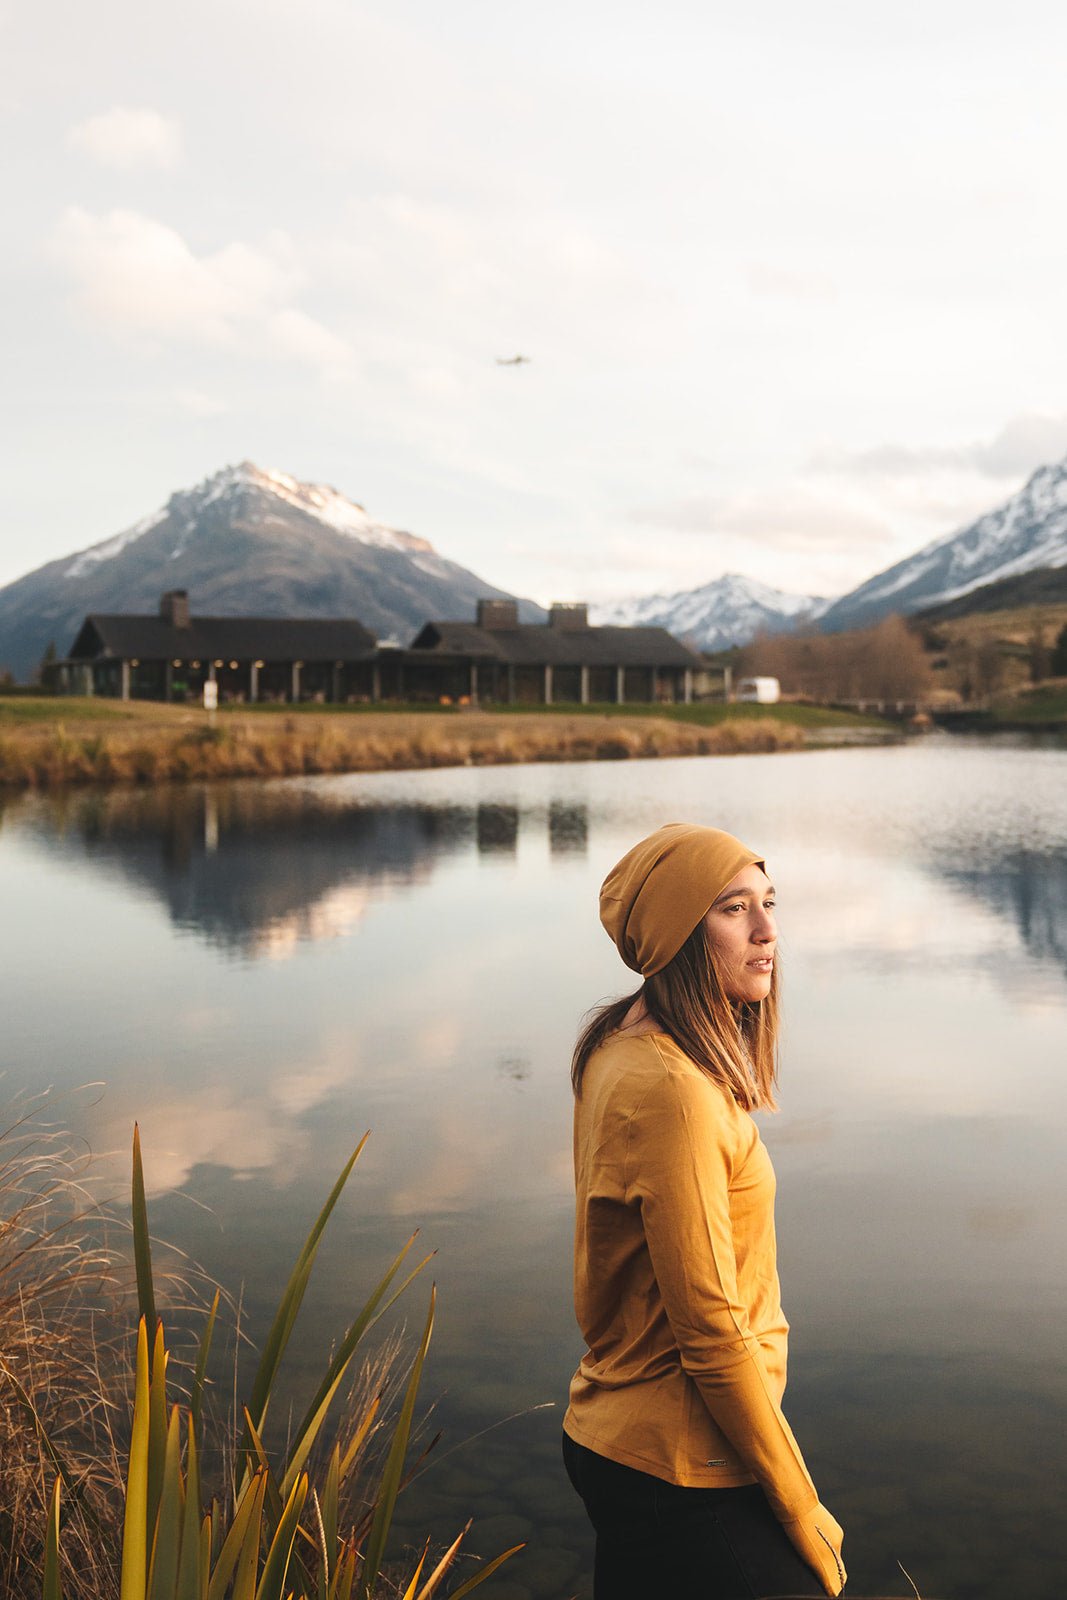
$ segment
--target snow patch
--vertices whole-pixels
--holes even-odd
[[[82,577],[100,563],[113,559],[129,546],[163,521],[167,514],[166,509],[162,509],[142,519],[123,532],[93,546],[77,555],[63,573],[65,579]]]
[[[595,623],[622,626],[659,626],[706,649],[719,649],[749,641],[762,629],[771,632],[785,631],[801,620],[815,619],[830,603],[821,597],[787,593],[762,582],[736,574],[726,574],[693,590],[628,599],[592,607],[591,618]]]
[[[250,488],[277,498],[335,531],[366,545],[406,552],[419,551],[434,553],[429,542],[376,521],[362,506],[350,500],[328,485],[304,483],[288,474],[272,469],[262,470],[247,460],[235,466],[227,467],[185,494],[182,499],[193,499],[197,512],[236,492]]]

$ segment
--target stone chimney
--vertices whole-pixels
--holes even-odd
[[[171,626],[177,628],[188,628],[190,624],[190,613],[188,593],[186,590],[171,590],[161,596],[159,609],[161,618]]]
[[[551,605],[549,613],[549,626],[558,630],[577,630],[589,628],[587,603],[556,602]]]
[[[482,628],[492,630],[516,629],[519,625],[517,602],[508,600],[486,599],[478,599],[477,604],[477,625]]]

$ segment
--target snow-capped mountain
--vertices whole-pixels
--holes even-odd
[[[428,541],[378,522],[360,506],[330,487],[302,482],[278,471],[264,471],[247,461],[221,470],[193,488],[173,493],[164,506],[116,536],[40,568],[0,589],[0,667],[29,677],[51,640],[63,656],[88,612],[155,612],[163,590],[187,588],[194,614],[355,617],[382,637],[408,642],[427,619],[473,617],[477,598],[512,597],[437,553]],[[545,614],[530,602],[519,601],[523,620],[541,620]]]
[[[827,608],[819,626],[835,631],[868,625],[893,612],[909,613],[954,599],[987,584],[1041,568],[1057,568],[1067,565],[1067,459],[1038,468],[1015,496],[962,530],[938,539],[844,595]]]
[[[713,651],[748,642],[760,631],[772,633],[788,631],[800,623],[815,620],[829,603],[820,597],[787,593],[759,581],[728,573],[698,588],[673,594],[642,597],[597,606],[591,609],[591,620],[597,623],[659,626],[704,650]]]

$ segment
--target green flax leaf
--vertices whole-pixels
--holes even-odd
[[[140,1315],[145,1319],[150,1339],[153,1339],[157,1322],[146,1202],[138,1123],[135,1122],[133,1140],[132,1177],[132,1218],[136,1275]]]
[[[152,1549],[149,1586],[149,1600],[173,1600],[177,1575],[184,1507],[184,1500],[181,1471],[180,1410],[176,1405],[172,1408],[167,1435],[163,1477],[161,1488],[158,1520]]]
[[[59,1535],[61,1479],[57,1476],[53,1487],[48,1518],[45,1543],[42,1600],[63,1600],[63,1595],[59,1559]]]
[[[373,1519],[367,1541],[359,1587],[359,1600],[370,1600],[377,1580],[396,1501],[400,1489],[406,1451],[412,1425],[418,1387],[433,1328],[436,1292],[434,1285],[431,1289],[428,1317],[406,1390],[383,1472]]]
[[[220,1292],[216,1290],[201,1339],[198,1352],[191,1393],[191,1430],[199,1436],[206,1369],[209,1355],[220,1297]]]
[[[352,1170],[369,1137],[369,1132],[362,1139],[343,1169],[304,1243],[281,1300],[265,1344],[253,1383],[251,1398],[247,1408],[255,1429],[261,1430],[277,1372],[299,1310],[324,1229]],[[243,1459],[248,1463],[251,1440],[247,1430],[240,1449]]]
[[[292,1554],[300,1518],[308,1492],[308,1480],[306,1475],[302,1475],[295,1484],[273,1538],[256,1594],[256,1600],[282,1600],[285,1580]]]
[[[149,1404],[149,1362],[146,1317],[142,1315],[138,1327],[134,1411],[126,1485],[120,1581],[120,1600],[145,1600],[147,1575],[148,1536],[147,1521]]]

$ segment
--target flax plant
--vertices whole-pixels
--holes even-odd
[[[383,1423],[383,1394],[363,1388],[362,1414],[336,1419],[337,1403],[365,1335],[424,1269],[430,1256],[410,1267],[411,1235],[345,1332],[301,1421],[277,1449],[269,1445],[264,1426],[326,1224],[367,1141],[363,1139],[342,1170],[299,1253],[261,1353],[238,1423],[221,1442],[225,1480],[207,1503],[202,1477],[203,1459],[220,1441],[205,1437],[207,1375],[219,1303],[218,1293],[204,1317],[191,1378],[179,1399],[175,1394],[166,1329],[157,1307],[139,1135],[134,1129],[132,1215],[138,1310],[132,1414],[120,1477],[121,1533],[95,1571],[93,1592],[126,1600],[384,1600],[430,1600],[441,1593],[467,1528],[428,1569],[428,1549],[398,1584],[382,1570],[396,1499],[415,1468],[407,1468],[418,1388],[433,1328],[436,1292],[431,1288],[423,1330],[395,1418]],[[86,1482],[74,1474],[37,1417],[36,1428],[55,1467],[50,1497],[38,1521],[39,1589],[44,1600],[70,1600],[79,1588],[69,1541],[85,1541]],[[451,1600],[467,1595],[522,1546],[516,1546],[485,1565],[453,1591]],[[384,1461],[367,1484],[366,1441],[377,1431],[384,1441]]]

